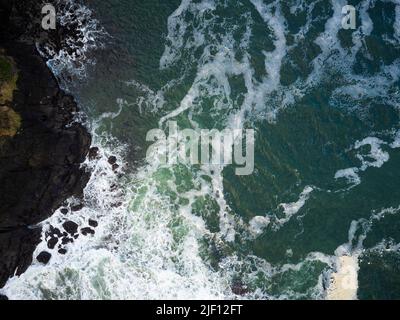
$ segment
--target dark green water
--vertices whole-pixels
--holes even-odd
[[[127,0],[119,1],[90,0],[86,3],[109,35],[102,50],[95,51],[96,65],[88,67],[87,78],[69,85],[79,98],[94,134],[96,143],[103,146],[105,155],[116,153],[127,166],[119,182],[123,206],[116,208],[110,207],[108,201],[114,197],[104,191],[114,181],[101,163],[87,191],[88,207],[74,218],[79,221],[88,213],[100,220],[101,227],[94,240],[77,243],[70,253],[44,268],[33,265],[22,278],[10,282],[5,291],[11,297],[118,299],[123,298],[237,298],[239,292],[249,298],[300,299],[324,299],[330,276],[339,266],[339,257],[350,256],[352,263],[348,271],[357,279],[354,291],[359,299],[400,299],[399,256],[400,220],[397,214],[400,209],[400,3],[396,1],[348,1],[357,8],[356,30],[344,30],[341,25],[343,1],[232,1],[228,0],[138,1]],[[176,120],[181,128],[246,128],[255,130],[255,171],[249,176],[236,176],[233,165],[209,170],[196,166],[158,164],[156,160],[147,163],[144,159],[147,148],[146,133],[153,128],[165,128],[160,119]],[[55,284],[66,289],[55,292]]]

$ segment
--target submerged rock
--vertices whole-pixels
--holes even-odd
[[[236,295],[243,296],[250,292],[249,291],[247,287],[240,281],[236,281],[232,284],[231,288],[232,292]]]
[[[108,162],[110,165],[114,165],[116,163],[117,159],[115,156],[111,156],[108,158]]]

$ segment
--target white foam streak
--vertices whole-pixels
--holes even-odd
[[[341,56],[344,56],[344,52],[342,47],[341,47],[337,36],[340,29],[341,29],[342,11],[343,6],[347,4],[347,1],[343,0],[333,0],[331,1],[333,12],[332,17],[326,22],[325,27],[325,31],[316,38],[315,43],[320,47],[322,52],[312,61],[313,66],[313,70],[311,74],[307,78],[305,87],[313,87],[320,81],[328,59],[332,56],[332,53],[336,51],[340,53]]]
[[[397,39],[399,46],[400,44],[400,4],[398,0],[397,3],[395,11],[395,18],[394,25],[393,25],[395,33],[395,38]]]
[[[44,45],[41,49],[37,46],[39,52],[50,58],[47,62],[53,73],[61,78],[67,74],[82,79],[86,77],[86,66],[95,64],[95,60],[90,57],[90,52],[103,46],[102,40],[109,35],[101,28],[97,20],[93,18],[93,13],[89,8],[72,0],[58,0],[57,3],[63,6],[64,10],[59,13],[59,22],[61,26],[76,25],[75,34],[71,36],[66,34],[64,36],[65,47],[56,52],[52,46]]]
[[[388,145],[388,143],[378,138],[374,137],[368,137],[360,141],[356,141],[354,145],[353,150],[358,150],[366,146],[369,146],[369,151],[366,155],[359,151],[356,156],[362,164],[358,167],[354,167],[340,170],[336,172],[334,178],[336,179],[345,178],[352,185],[345,190],[348,190],[360,184],[361,180],[359,173],[366,171],[369,167],[381,168],[384,164],[390,160],[390,156],[388,152],[383,150],[380,146],[387,145],[392,148],[396,148],[398,142],[397,135],[393,143]]]

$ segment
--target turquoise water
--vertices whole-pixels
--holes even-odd
[[[46,268],[35,263],[22,277],[10,280],[4,290],[9,297],[53,299],[151,299],[174,298],[325,299],[330,277],[339,267],[340,256],[349,256],[353,264],[349,267],[357,279],[355,290],[359,299],[400,299],[399,259],[400,161],[400,3],[396,1],[309,1],[305,0],[275,1],[186,0],[180,1],[115,1],[91,0],[86,4],[108,35],[102,38],[104,48],[90,53],[94,63],[87,66],[86,76],[65,84],[78,99],[93,133],[95,144],[102,146],[103,159],[90,167],[95,171],[85,193],[86,208],[68,217],[83,225],[88,216],[101,222],[94,238],[77,240],[64,256],[55,256]],[[255,129],[255,171],[249,176],[236,176],[233,166],[162,165],[155,160],[146,162],[146,133],[153,128],[166,128],[161,119],[176,120],[181,128]],[[357,14],[356,30],[344,30],[341,25],[342,7],[347,4],[355,5]],[[115,153],[122,168],[119,175],[113,174],[105,159]],[[57,212],[46,224],[60,225],[65,217]]]

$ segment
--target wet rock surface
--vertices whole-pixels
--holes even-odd
[[[89,226],[94,227],[94,228],[98,226],[98,222],[94,220],[90,219],[89,220],[88,222]]]
[[[95,233],[96,232],[92,229],[88,227],[83,228],[81,229],[81,233],[85,236],[90,235],[88,234],[94,235]]]
[[[51,257],[51,254],[45,251],[42,251],[37,257],[36,259],[41,263],[46,264],[50,261]]]
[[[8,300],[8,297],[4,295],[1,295],[0,293],[0,301],[4,301]]]
[[[77,234],[78,226],[75,222],[69,221],[67,221],[63,223],[63,227],[66,232],[71,235],[74,235],[76,232]]]
[[[37,224],[52,215],[54,211],[62,205],[65,200],[72,196],[80,197],[89,178],[89,173],[81,167],[89,151],[91,143],[91,137],[82,125],[74,121],[74,115],[78,110],[74,99],[60,90],[57,81],[37,51],[33,41],[18,42],[23,30],[26,10],[35,2],[24,0],[14,2],[10,0],[0,0],[0,17],[5,26],[0,32],[0,48],[4,49],[4,54],[12,58],[18,69],[17,89],[14,93],[12,108],[22,117],[21,127],[15,136],[3,142],[0,147],[0,289],[11,275],[21,275],[32,262],[32,254],[40,240],[41,230]],[[53,230],[47,245],[54,248],[62,235],[60,230]],[[13,17],[10,18],[10,9],[14,4]],[[67,230],[78,232],[70,224]],[[58,37],[64,37],[61,30]],[[43,254],[40,258],[46,260]]]

